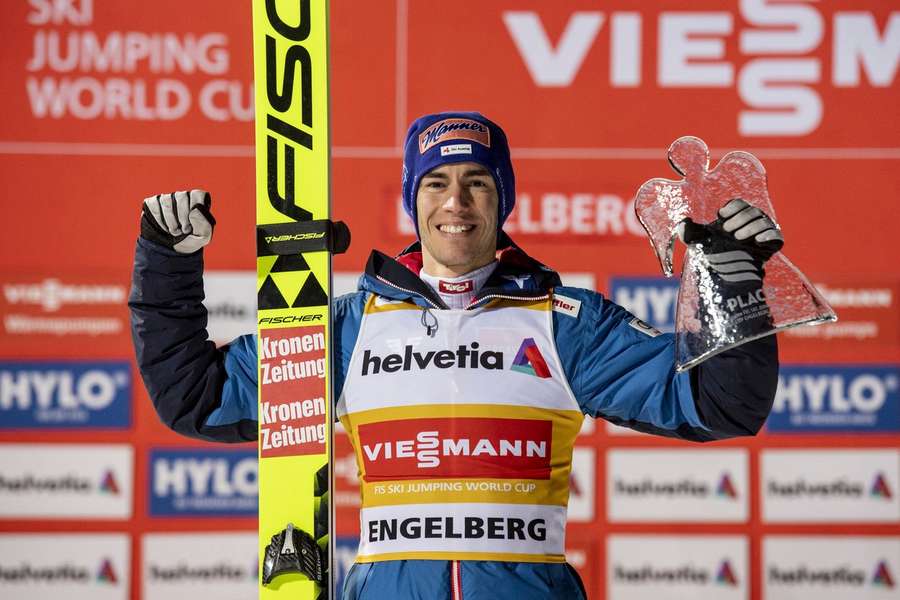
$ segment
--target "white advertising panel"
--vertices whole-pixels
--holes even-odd
[[[607,503],[608,517],[611,522],[746,522],[748,518],[748,459],[746,450],[612,449],[607,454]]]
[[[697,536],[611,535],[607,541],[607,600],[669,600],[673,599],[698,600],[747,600],[749,596],[748,544],[746,538],[739,536]]]
[[[875,522],[900,523],[900,502],[898,482],[900,475],[900,451],[893,449],[841,450],[765,450],[761,452],[761,498],[763,520],[769,522],[823,522],[870,523]]]
[[[133,449],[130,445],[112,444],[0,444],[0,517],[67,519],[81,517],[99,519],[129,519],[132,514],[133,479]]]

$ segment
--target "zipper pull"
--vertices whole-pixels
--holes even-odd
[[[421,317],[421,323],[426,329],[426,335],[429,337],[434,337],[438,329],[438,319],[433,315],[428,307],[423,307]]]

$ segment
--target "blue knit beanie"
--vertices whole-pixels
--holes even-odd
[[[411,218],[418,234],[416,199],[418,187],[422,177],[435,168],[447,164],[465,162],[473,162],[484,166],[492,175],[498,191],[498,232],[513,209],[515,202],[515,179],[506,135],[498,125],[476,112],[444,112],[420,117],[411,124],[406,137],[402,178],[402,201],[404,210]]]

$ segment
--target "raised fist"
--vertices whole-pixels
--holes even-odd
[[[198,189],[162,194],[145,198],[143,202],[141,224],[141,236],[150,241],[163,245],[183,254],[190,254],[202,248],[210,242],[215,222],[210,210],[211,199],[208,192]]]
[[[714,271],[724,280],[729,282],[760,281],[763,275],[763,264],[784,246],[784,239],[779,228],[766,214],[739,198],[731,200],[718,210],[718,220],[708,224],[698,224],[687,218],[678,225],[677,232],[681,240],[686,244],[699,245]]]

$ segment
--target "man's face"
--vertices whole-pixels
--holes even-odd
[[[417,194],[418,228],[423,251],[423,267],[430,275],[452,277],[464,274],[487,264],[495,258],[497,238],[498,195],[494,179],[483,166],[472,162],[446,164],[431,171],[421,178]]]

